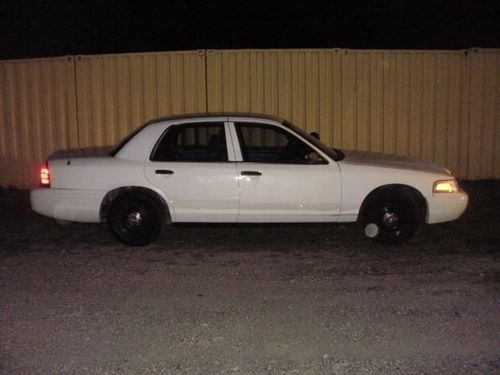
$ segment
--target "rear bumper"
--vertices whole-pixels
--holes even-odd
[[[64,189],[46,188],[40,188],[31,191],[30,195],[31,205],[32,209],[36,212],[43,215],[62,220],[97,223],[100,222],[100,206],[105,194],[105,191]]]
[[[427,223],[431,224],[456,220],[463,214],[468,204],[468,194],[460,189],[457,193],[447,193],[435,194],[431,197],[427,197],[428,205],[428,210]]]

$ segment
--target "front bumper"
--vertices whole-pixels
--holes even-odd
[[[441,193],[435,194],[431,197],[427,197],[428,207],[428,213],[426,221],[429,224],[451,221],[458,219],[464,212],[468,204],[468,196],[466,192],[460,189],[457,193]]]
[[[43,215],[62,220],[95,223],[100,222],[100,211],[101,203],[105,195],[105,191],[67,189],[47,188],[39,188],[31,191],[30,196],[31,206],[34,211]]]

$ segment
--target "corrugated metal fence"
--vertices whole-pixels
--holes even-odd
[[[239,111],[268,113],[284,117],[310,131],[318,131],[323,141],[333,146],[407,155],[441,163],[463,179],[500,178],[500,50],[435,51],[323,50],[235,50],[83,56],[28,60],[0,61],[0,184],[27,187],[34,185],[36,166],[52,151],[59,148],[112,144],[148,119],[171,114],[212,111]]]
[[[73,58],[69,57],[62,58],[27,60],[0,62],[0,182],[1,186],[10,185],[21,187],[29,186],[35,182],[35,167],[53,150],[66,147],[69,140],[72,145],[78,145],[76,137],[77,122],[75,108],[75,77]]]

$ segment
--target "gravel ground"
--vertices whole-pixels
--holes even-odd
[[[470,208],[458,222],[423,227],[408,244],[391,246],[371,242],[363,237],[357,225],[194,225],[174,226],[155,244],[141,248],[128,248],[117,243],[103,227],[96,225],[58,223],[30,212],[27,191],[0,190],[0,342],[0,373],[19,374],[88,373],[109,374],[419,374],[423,373],[462,374],[500,373],[500,181],[463,182],[471,198]]]

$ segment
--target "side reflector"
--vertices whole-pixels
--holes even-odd
[[[451,179],[449,180],[439,180],[434,182],[433,189],[433,193],[456,193],[458,190],[458,185],[456,181],[457,180]]]

